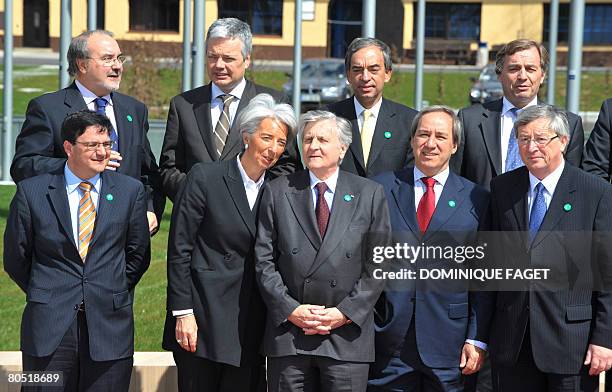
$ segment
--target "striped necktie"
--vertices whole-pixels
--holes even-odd
[[[82,196],[79,203],[78,218],[79,253],[83,262],[85,261],[92,236],[96,217],[96,212],[91,195],[92,184],[88,182],[81,182],[78,187],[82,192]]]
[[[222,153],[229,133],[230,127],[230,106],[235,97],[228,94],[219,96],[223,103],[223,107],[222,112],[214,130],[214,141],[216,150],[219,157],[220,157]]]

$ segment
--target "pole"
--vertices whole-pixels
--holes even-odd
[[[376,10],[376,0],[363,0],[362,17],[363,22],[362,29],[362,37],[375,37]]]
[[[11,148],[12,142],[12,122],[13,100],[13,20],[13,0],[4,0],[4,54],[3,95],[3,135],[2,139],[3,143],[2,150],[2,178],[5,182],[10,180]]]
[[[302,48],[301,44],[302,38],[302,0],[295,0],[295,14],[294,31],[293,74],[292,101],[296,116],[299,117],[301,110],[301,74],[302,52]]]
[[[87,29],[91,31],[97,29],[97,0],[88,0],[87,15]]]
[[[204,29],[205,21],[205,0],[194,0],[194,18],[193,41],[193,47],[192,54],[193,58],[192,67],[192,89],[204,85]]]
[[[570,11],[569,41],[567,87],[567,95],[566,110],[574,113],[578,113],[580,105],[580,86],[583,36],[585,0],[571,0]]]
[[[415,89],[414,106],[416,110],[422,110],[423,92],[423,70],[424,66],[425,24],[425,0],[418,0],[417,7],[418,5],[417,16],[417,31],[416,48],[415,71]]]
[[[557,49],[558,29],[559,5],[559,0],[551,0],[550,5],[549,48],[549,56],[550,54],[549,63],[548,77],[547,92],[547,103],[551,105],[555,105],[556,71],[557,58],[556,53]]]
[[[184,0],[183,19],[183,47],[182,70],[182,91],[184,92],[191,89],[191,0]]]
[[[71,7],[71,0],[61,0],[60,29],[60,47],[59,54],[60,58],[59,61],[60,65],[59,70],[59,89],[63,88],[67,86],[69,82],[67,54],[68,49],[71,39],[72,32]]]

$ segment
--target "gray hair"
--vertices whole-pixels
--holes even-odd
[[[566,113],[562,110],[551,105],[542,104],[527,107],[519,113],[513,127],[513,131],[518,138],[518,128],[540,119],[546,119],[548,122],[548,128],[554,132],[559,137],[570,137],[569,130],[569,125]]]
[[[549,55],[547,49],[541,44],[535,41],[526,39],[517,39],[506,44],[496,53],[495,71],[498,76],[502,73],[506,57],[514,54],[520,51],[528,50],[535,47],[538,51],[540,58],[540,66],[544,74],[547,73],[549,61]]]
[[[331,112],[322,110],[311,110],[301,115],[298,124],[298,135],[297,137],[300,144],[303,144],[304,130],[308,124],[315,123],[328,120],[332,120],[336,122],[337,135],[341,144],[348,148],[352,141],[352,127],[350,121],[338,116]]]
[[[388,45],[382,41],[378,39],[374,38],[370,38],[358,37],[351,42],[347,48],[345,56],[345,69],[348,74],[351,66],[351,60],[353,55],[358,51],[362,49],[367,47],[374,46],[381,50],[384,60],[384,64],[386,71],[392,71],[392,66],[391,51]]]
[[[206,41],[206,49],[208,49],[208,41],[215,38],[234,39],[239,39],[242,43],[242,53],[244,60],[252,53],[252,35],[251,30],[248,24],[236,18],[223,18],[217,20],[211,24],[207,32]]]
[[[450,116],[452,120],[452,128],[453,142],[457,144],[460,142],[462,135],[462,124],[458,117],[455,113],[450,107],[443,105],[434,105],[422,109],[415,117],[411,125],[411,137],[414,137],[418,129],[421,120],[424,115],[430,113],[435,113],[437,112],[444,113]]]
[[[289,104],[277,103],[271,95],[263,93],[252,98],[246,107],[240,111],[236,120],[237,128],[241,134],[245,133],[251,135],[255,132],[263,120],[267,118],[271,118],[279,121],[287,127],[287,139],[294,135],[296,124],[296,120],[293,108]]]
[[[72,39],[67,52],[68,70],[69,75],[73,77],[77,75],[78,71],[78,67],[77,60],[82,59],[87,59],[89,56],[88,41],[91,36],[95,34],[101,34],[113,38],[115,37],[112,32],[105,30],[97,29],[99,30],[90,30],[82,33]]]

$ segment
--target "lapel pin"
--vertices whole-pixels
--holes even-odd
[[[386,139],[390,139],[392,137],[392,133],[390,131],[386,131],[385,133],[384,131],[384,136]]]
[[[453,208],[456,207],[456,202],[453,200],[449,200],[448,203],[449,207]]]
[[[132,116],[131,115],[127,115],[126,117],[129,122],[132,122],[133,120]]]
[[[109,194],[106,195],[106,200],[111,201],[115,198],[114,197],[113,195],[109,193]]]
[[[350,202],[354,197],[353,195],[345,194],[343,198],[346,202]]]
[[[568,212],[571,211],[572,207],[573,206],[569,203],[566,203],[563,207],[564,211]]]

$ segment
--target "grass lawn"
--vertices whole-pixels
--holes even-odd
[[[165,314],[166,282],[166,249],[170,215],[172,204],[168,201],[160,230],[152,240],[152,256],[151,265],[136,288],[134,311],[135,316],[136,346],[136,351],[161,351],[161,341]],[[2,328],[0,328],[0,351],[19,351],[19,329],[23,308],[25,304],[25,295],[3,270],[0,273],[0,318],[2,322]],[[4,233],[10,202],[15,192],[15,186],[0,186],[0,231]],[[4,247],[0,242],[0,248]]]

